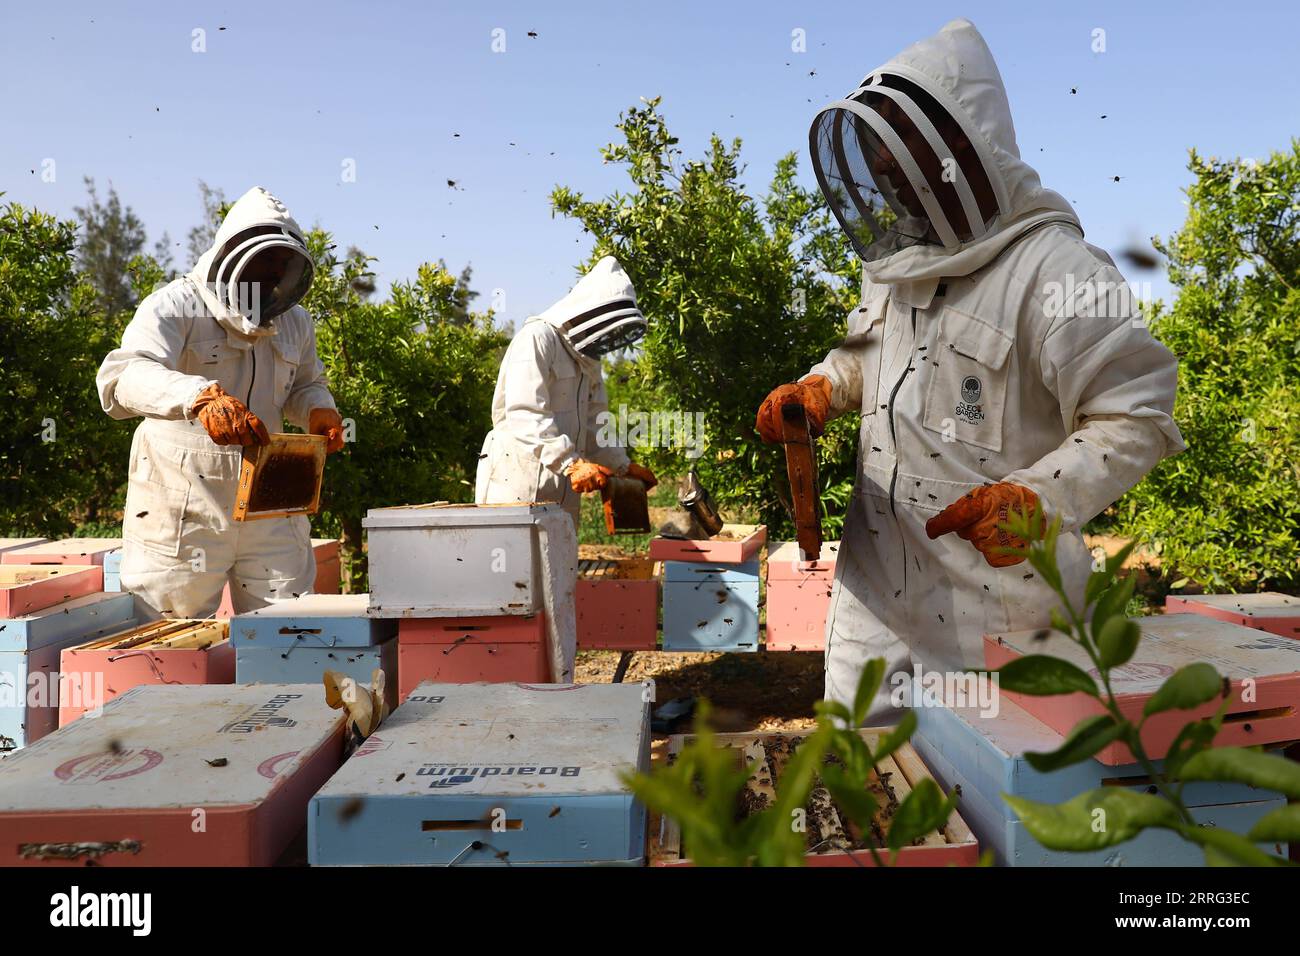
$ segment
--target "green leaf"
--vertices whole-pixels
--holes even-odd
[[[851,728],[861,726],[867,715],[884,676],[886,665],[884,658],[871,658],[865,666],[860,676],[854,699]]]
[[[1141,637],[1141,632],[1137,623],[1118,616],[1108,619],[1096,637],[1097,647],[1102,667],[1108,669],[1120,666],[1128,662],[1135,652]]]
[[[879,738],[873,756],[876,763],[882,762],[885,757],[889,756],[905,743],[910,740],[917,727],[918,719],[914,710],[908,709],[895,727]]]
[[[1137,577],[1136,573],[1130,573],[1103,592],[1096,604],[1091,621],[1093,636],[1098,635],[1108,620],[1116,616],[1122,616],[1134,591]]]
[[[1082,692],[1094,697],[1099,697],[1098,689],[1092,678],[1079,667],[1067,661],[1052,656],[1031,654],[1017,658],[995,671],[1000,689],[1036,696],[1047,696]]]
[[[1138,542],[1136,541],[1131,541],[1126,544],[1115,554],[1107,558],[1105,565],[1105,570],[1106,574],[1113,578],[1117,575],[1122,568],[1124,563],[1129,557],[1136,547]],[[1136,577],[1130,573],[1129,577]]]
[[[841,702],[829,699],[824,699],[815,702],[814,709],[816,713],[842,720],[846,725],[853,726],[852,716],[848,708]]]
[[[1049,753],[1025,752],[1025,758],[1036,771],[1049,772],[1087,760],[1120,737],[1123,732],[1123,726],[1116,723],[1109,714],[1086,718],[1079,722],[1070,732],[1061,747]]]
[[[1204,849],[1207,864],[1211,866],[1286,866],[1286,861],[1265,852],[1249,839],[1233,832],[1209,827],[1188,827],[1184,825],[1177,828],[1188,840],[1201,844]]]
[[[1147,716],[1174,709],[1183,710],[1194,709],[1216,698],[1222,690],[1222,679],[1209,663],[1197,662],[1181,668],[1170,677],[1145,704],[1143,714]]]
[[[1034,838],[1047,849],[1070,852],[1080,852],[1104,849],[1125,842],[1149,827],[1172,827],[1179,823],[1180,818],[1176,807],[1163,798],[1122,788],[1106,787],[1083,793],[1065,803],[1057,805],[1041,803],[1006,794],[1002,795]]]
[[[1104,571],[1094,571],[1089,576],[1085,590],[1085,607],[1092,605],[1110,584],[1113,580],[1112,576]]]
[[[1279,756],[1239,747],[1222,747],[1204,751],[1195,755],[1182,766],[1178,779],[1184,781],[1220,781],[1244,783],[1259,788],[1278,792],[1292,799],[1300,799],[1300,764]]]
[[[887,841],[890,850],[895,851],[910,845],[916,840],[938,829],[945,824],[955,804],[954,798],[945,796],[932,778],[926,777],[919,780],[899,806],[892,819]]]
[[[1272,811],[1257,821],[1248,834],[1250,840],[1260,842],[1300,843],[1300,803],[1292,803]]]
[[[1073,636],[1073,630],[1069,621],[1063,616],[1059,610],[1054,608],[1051,612],[1050,619],[1052,626],[1058,631],[1066,635]]]
[[[1178,778],[1182,767],[1190,757],[1208,748],[1212,743],[1220,728],[1220,721],[1216,716],[1190,722],[1183,727],[1175,738],[1164,758],[1164,773],[1173,780]]]
[[[821,778],[838,806],[851,821],[863,830],[869,830],[879,806],[872,794],[840,768],[833,765],[826,765],[821,770]]]

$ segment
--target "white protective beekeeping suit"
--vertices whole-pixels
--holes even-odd
[[[925,522],[978,485],[1008,482],[1036,491],[1044,513],[1064,519],[1058,555],[1067,589],[1080,598],[1092,562],[1078,529],[1142,478],[1157,462],[1185,447],[1171,416],[1176,386],[1176,359],[1150,335],[1120,274],[1107,254],[1085,242],[1076,215],[1019,156],[1006,93],[992,55],[972,23],[959,19],[871,73],[853,94],[818,113],[809,138],[821,187],[865,262],[861,304],[849,315],[847,339],[808,373],[830,380],[831,414],[860,413],[858,475],[838,557],[826,635],[826,697],[850,702],[865,660],[885,656],[893,677],[918,664],[931,672],[983,667],[983,634],[1046,625],[1058,600],[1027,563],[995,568],[969,543],[950,533],[931,541]],[[971,145],[953,150],[932,118],[944,110],[959,126]],[[933,151],[916,142],[911,152],[885,116],[908,117]],[[871,214],[883,201],[893,207],[898,221],[884,230]],[[870,719],[890,719],[888,677]]]
[[[581,496],[573,490],[564,472],[580,458],[624,474],[630,461],[624,448],[602,439],[601,417],[608,409],[599,356],[640,339],[647,325],[637,306],[634,288],[616,259],[607,256],[599,261],[566,296],[538,316],[530,318],[512,340],[501,363],[492,406],[492,429],[484,441],[477,472],[476,503],[559,502],[578,523]]]
[[[232,305],[231,294],[254,246],[280,245],[294,250],[296,284],[289,294],[295,302],[310,282],[311,268],[301,230],[280,201],[261,188],[253,188],[232,206],[210,248],[191,271],[145,298],[126,329],[120,347],[105,357],[96,380],[104,411],[116,419],[144,416],[133,437],[124,521],[122,585],[167,617],[207,617],[216,611],[224,585],[229,581],[234,609],[240,613],[309,591],[316,575],[307,517],[275,518],[236,523],[231,518],[242,460],[242,446],[215,444],[191,409],[199,393],[215,382],[246,405],[274,432],[287,420],[307,430],[312,409],[335,407],[316,350],[314,324],[306,311],[297,304],[268,321],[256,322]]]

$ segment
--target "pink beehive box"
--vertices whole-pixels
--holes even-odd
[[[529,616],[510,615],[462,618],[401,618],[398,627],[398,699],[403,701],[420,682],[456,683],[494,682],[549,683],[551,675],[545,614]]]
[[[98,708],[136,686],[151,684],[230,684],[235,679],[235,653],[228,639],[228,622],[213,620],[161,620],[130,628],[81,645],[64,649],[61,653],[62,692],[59,705],[59,726],[64,726],[91,710]]]
[[[101,591],[103,582],[103,568],[95,566],[59,565],[0,565],[0,619],[13,618],[47,608],[58,603]]]
[[[6,552],[12,550],[28,547],[46,542],[48,539],[41,537],[0,537],[0,553]]]
[[[335,539],[311,539],[316,562],[316,574],[311,593],[324,594],[340,594],[341,568],[339,553],[339,541]],[[219,620],[225,620],[235,616],[229,583],[223,589],[221,602],[215,616]]]
[[[110,702],[99,717],[78,720],[0,762],[0,866],[268,866],[275,862],[305,825],[307,801],[342,764],[344,711],[329,709],[320,685],[139,686]]]
[[[1230,703],[1216,745],[1245,746],[1279,743],[1300,738],[1300,654],[1291,640],[1192,613],[1136,618],[1143,635],[1132,661],[1111,671],[1111,680],[1121,711],[1134,722],[1141,720],[1144,703],[1180,668],[1201,660],[1231,680]],[[1097,672],[1086,652],[1066,636],[1045,629],[984,636],[985,663],[990,668],[998,668],[1022,655],[1041,654],[1064,658],[1097,678]],[[1080,720],[1104,712],[1099,701],[1083,693],[1037,697],[1002,690],[1009,699],[1060,734],[1067,735]],[[1219,705],[1219,698],[1194,710],[1173,710],[1146,719],[1141,736],[1149,758],[1163,758],[1180,729],[1189,721],[1213,715]],[[1115,742],[1094,756],[1103,764],[1114,766],[1136,762],[1127,746]]]
[[[767,540],[766,526],[725,524],[717,536],[707,539],[684,539],[657,537],[650,540],[649,557],[656,561],[688,561],[711,563],[739,564],[753,560]]]
[[[1194,613],[1300,640],[1300,597],[1273,592],[1249,594],[1168,595],[1166,599],[1165,608],[1167,613]]]
[[[839,542],[823,542],[820,559],[814,562],[801,561],[797,542],[784,542],[769,550],[766,583],[766,649],[770,651],[822,651],[825,645],[824,633]]]
[[[122,547],[121,538],[67,538],[13,549],[0,553],[0,564],[47,565],[95,565],[103,567],[105,554]]]
[[[579,565],[579,576],[575,590],[577,625],[577,647],[584,649],[622,650],[631,651],[656,649],[658,635],[659,581],[660,565],[647,559],[581,559]]]

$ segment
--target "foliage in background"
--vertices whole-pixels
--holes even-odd
[[[808,853],[803,811],[818,780],[825,785],[841,812],[860,832],[870,833],[882,808],[869,790],[872,779],[879,779],[878,764],[910,740],[918,721],[909,710],[895,728],[875,738],[874,746],[859,732],[886,671],[884,659],[872,659],[863,669],[851,708],[833,701],[817,702],[817,726],[795,750],[776,785],[776,801],[755,813],[740,814],[740,795],[757,766],[737,764],[737,750],[719,746],[709,723],[707,702],[700,703],[693,737],[683,746],[672,763],[647,773],[624,774],[623,780],[648,807],[674,820],[681,829],[683,856],[699,866],[802,866]],[[943,794],[935,781],[928,777],[916,782],[892,815],[886,836],[887,858],[871,847],[870,852],[878,866],[896,862],[898,851],[943,826],[957,803],[957,796]]]
[[[1109,522],[1116,533],[1151,539],[1162,552],[1162,563],[1185,576],[1175,586],[1193,582],[1210,590],[1300,587],[1300,141],[1293,141],[1289,151],[1272,154],[1265,162],[1205,160],[1193,152],[1189,166],[1196,180],[1188,190],[1188,216],[1183,229],[1158,247],[1170,259],[1169,277],[1179,291],[1172,309],[1156,308],[1151,319],[1152,332],[1180,358],[1176,418],[1189,450],[1162,463],[1117,505]]]
[[[123,484],[132,426],[111,420],[101,411],[94,378],[102,357],[118,343],[123,316],[103,314],[99,305],[101,291],[77,271],[74,257],[77,225],[11,202],[0,209],[0,408],[5,409],[0,421],[0,535],[68,536],[80,521],[100,522]]]
[[[658,474],[683,475],[693,466],[729,519],[750,518],[766,522],[777,537],[793,529],[779,496],[785,465],[780,447],[763,443],[753,430],[757,408],[771,388],[800,376],[842,338],[846,312],[857,303],[861,268],[818,193],[798,186],[793,153],[780,160],[765,198],[755,199],[744,190],[739,139],[727,143],[715,136],[701,159],[681,161],[676,138],[671,135],[655,98],[622,114],[618,127],[624,139],[601,150],[605,161],[625,165],[634,190],[591,200],[566,187],[556,187],[551,198],[554,211],[579,221],[596,239],[586,268],[605,255],[615,255],[630,276],[651,326],[635,360],[621,364],[610,387],[612,411],[625,402],[631,411],[705,413],[708,448],[701,459],[692,462],[679,447],[646,449],[637,452]],[[856,419],[838,422],[822,446],[821,477],[828,505],[846,502],[853,475]],[[837,530],[840,513],[832,511],[827,528]]]
[[[1208,865],[1283,865],[1288,861],[1259,849],[1258,843],[1281,845],[1300,839],[1300,802],[1266,813],[1246,835],[1198,824],[1181,797],[1185,784],[1201,781],[1234,782],[1280,793],[1300,801],[1300,764],[1253,748],[1213,747],[1230,702],[1231,683],[1206,662],[1191,663],[1172,674],[1145,704],[1141,719],[1135,723],[1122,714],[1112,688],[1112,672],[1132,659],[1142,638],[1139,625],[1123,614],[1137,581],[1135,572],[1119,578],[1119,571],[1134,546],[1128,545],[1089,576],[1083,607],[1075,608],[1063,586],[1056,558],[1059,518],[1045,529],[1042,517],[1015,514],[1003,527],[1029,542],[1028,547],[1003,550],[1023,556],[1058,595],[1062,610],[1052,612],[1052,627],[1082,648],[1094,665],[1097,679],[1071,662],[1046,654],[1025,654],[996,671],[1001,690],[1039,696],[1084,693],[1096,699],[1105,712],[1080,721],[1055,752],[1025,754],[1033,769],[1045,773],[1088,760],[1111,743],[1123,743],[1142,767],[1156,792],[1146,793],[1123,787],[1100,787],[1055,805],[1003,794],[1030,834],[1047,849],[1069,852],[1097,851],[1122,844],[1149,829],[1167,829],[1202,848]],[[1174,739],[1159,770],[1143,745],[1141,731],[1150,717],[1175,710],[1194,710],[1221,698],[1215,714],[1186,723]]]
[[[316,228],[307,238],[317,268],[311,289],[303,304],[316,321],[317,347],[342,417],[351,424],[347,446],[327,461],[321,511],[314,523],[317,531],[342,538],[345,581],[353,593],[366,589],[361,521],[369,508],[440,500],[472,501],[479,450],[490,425],[490,407],[500,356],[508,339],[492,325],[491,314],[467,314],[468,297],[461,281],[441,265],[421,264],[413,281],[393,282],[386,300],[372,303],[364,290],[373,260],[352,249],[346,258],[338,259],[330,235]]]

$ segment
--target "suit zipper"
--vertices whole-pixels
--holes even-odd
[[[255,384],[257,368],[256,355],[256,342],[254,342],[251,349],[252,363],[252,374],[246,397],[245,405],[251,410],[251,395]]]
[[[890,506],[891,513],[897,527],[898,523],[895,494],[899,466],[900,454],[896,437],[895,404],[897,395],[907,377],[915,369],[911,362],[915,348],[916,328],[916,307],[911,307],[912,348],[908,355],[908,365],[891,390],[888,405],[889,423],[895,461],[892,468],[889,492]],[[903,587],[905,592],[907,585],[907,559],[905,540],[900,533],[899,540],[903,550]]]

